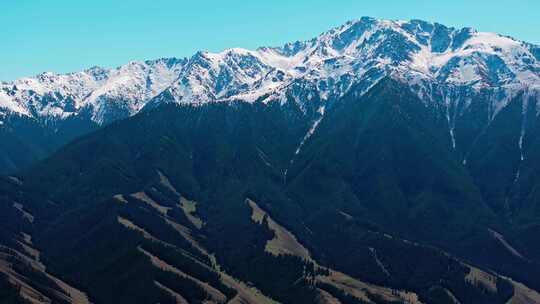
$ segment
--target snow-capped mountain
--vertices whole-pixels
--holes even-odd
[[[198,52],[189,58],[135,62],[113,69],[95,67],[81,72],[60,75],[49,73],[0,84],[0,221],[0,269],[0,291],[13,284],[14,296],[31,292],[37,302],[112,303],[346,303],[531,303],[540,298],[540,191],[540,47],[504,36],[421,21],[393,21],[362,18],[325,32],[312,40],[250,50],[235,48],[218,53]],[[53,265],[55,277],[46,272],[45,261]],[[82,289],[71,288],[59,278]]]
[[[264,47],[254,51],[235,48],[218,53],[199,52],[188,59],[164,59],[142,62],[133,62],[115,69],[92,68],[81,72],[59,75],[51,73],[44,73],[32,78],[25,78],[0,85],[0,108],[23,115],[41,119],[64,118],[90,110],[92,121],[102,123],[135,114],[148,103],[172,102],[197,104],[221,100],[264,101],[284,101],[291,97],[303,106],[314,97],[323,101],[344,95],[352,85],[368,88],[384,76],[390,75],[408,82],[425,100],[435,100],[449,104],[461,100],[470,99],[481,92],[483,98],[493,103],[493,115],[520,91],[526,90],[535,94],[540,90],[540,47],[497,34],[478,32],[470,28],[457,29],[418,20],[406,21],[377,20],[365,17],[328,31],[309,41],[291,43],[275,48]]]
[[[160,93],[177,78],[184,61],[172,58],[141,62],[132,62],[115,69],[107,69],[96,67],[80,72],[64,74],[43,73],[33,78],[23,78],[10,83],[2,83],[0,94],[0,105],[20,114],[40,118],[65,118],[79,113],[86,108],[92,108],[92,120],[102,122],[107,110],[112,108],[111,104],[116,104],[126,109],[129,114],[134,114],[143,106],[145,101]]]

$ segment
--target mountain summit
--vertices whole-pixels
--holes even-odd
[[[496,108],[501,108],[517,91],[526,90],[538,92],[540,85],[540,47],[493,33],[478,32],[470,28],[457,29],[419,20],[403,21],[380,20],[364,17],[328,31],[308,41],[289,43],[281,47],[263,47],[254,51],[235,48],[218,53],[198,52],[190,58],[180,59],[172,58],[130,63],[112,70],[96,67],[80,72],[65,74],[44,73],[32,78],[24,78],[0,85],[0,109],[41,120],[64,119],[69,116],[85,114],[92,120],[100,124],[137,113],[148,103],[158,103],[164,99],[175,102],[199,104],[209,102],[230,100],[255,101],[283,101],[288,97],[298,97],[294,87],[312,87],[322,101],[341,96],[354,85],[361,84],[367,88],[386,75],[398,77],[416,86],[419,93],[431,99],[441,92],[434,92],[433,87],[445,86],[455,88],[466,86],[475,91],[486,89],[495,90]],[[453,89],[444,88],[444,99],[452,96]]]

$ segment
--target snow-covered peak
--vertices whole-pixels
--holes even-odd
[[[131,62],[114,70],[109,71],[107,79],[103,84],[92,91],[84,100],[85,105],[91,105],[95,109],[94,120],[99,121],[103,121],[103,107],[105,110],[110,108],[109,103],[123,103],[123,107],[127,110],[127,114],[131,115],[136,113],[144,106],[145,102],[161,93],[170,86],[173,81],[177,79],[180,71],[185,61],[181,61],[171,64],[166,59],[161,61],[145,62]]]
[[[165,90],[178,76],[179,72],[186,60],[177,59],[164,59],[144,62],[131,62],[123,66],[113,69],[94,67],[79,72],[64,74],[57,74],[49,72],[43,73],[31,78],[22,78],[10,83],[1,83],[0,88],[0,95],[4,101],[0,107],[26,115],[38,118],[62,118],[79,113],[83,109],[91,107],[96,114],[103,105],[112,101],[126,103],[129,109],[129,114],[133,114],[140,110],[144,102]],[[94,115],[95,120],[99,122],[100,118]]]
[[[218,53],[198,52],[188,59],[163,59],[141,62],[132,62],[114,69],[94,67],[81,72],[65,74],[44,73],[32,78],[24,78],[0,85],[0,108],[35,117],[64,117],[76,114],[85,109],[91,110],[93,120],[103,122],[113,117],[120,117],[137,113],[148,103],[171,102],[198,104],[223,100],[266,101],[293,99],[303,104],[313,99],[324,100],[345,94],[353,85],[367,89],[385,75],[393,75],[425,91],[433,85],[444,86],[468,87],[472,90],[495,88],[514,92],[523,89],[540,90],[540,48],[502,35],[480,32],[469,28],[457,29],[419,20],[403,21],[381,20],[363,17],[330,30],[310,40],[289,43],[281,47],[263,47],[256,50],[233,48]],[[120,110],[121,114],[109,114]]]

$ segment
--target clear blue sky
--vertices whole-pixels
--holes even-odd
[[[24,76],[31,76],[43,71],[64,72],[76,71],[95,65],[112,67],[123,64],[131,60],[189,56],[198,50],[218,51],[225,48],[234,47],[254,48],[265,45],[280,45],[289,41],[308,39],[330,28],[363,16],[391,19],[423,19],[457,27],[470,26],[483,31],[493,31],[513,36],[519,39],[540,44],[540,0],[287,0],[195,0],[129,0],[6,0],[0,2],[0,80],[11,80]]]

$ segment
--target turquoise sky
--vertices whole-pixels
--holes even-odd
[[[117,66],[132,60],[188,56],[198,50],[218,51],[225,48],[234,47],[254,48],[265,45],[279,45],[289,41],[308,39],[330,28],[363,16],[392,19],[423,19],[457,27],[470,26],[483,31],[492,31],[510,35],[522,40],[540,44],[540,0],[379,0],[375,1],[353,0],[250,0],[193,1],[143,0],[120,1],[110,0],[8,0],[0,2],[0,80],[11,80],[19,77],[34,75],[43,71],[63,72],[76,71],[95,65],[106,66]]]

